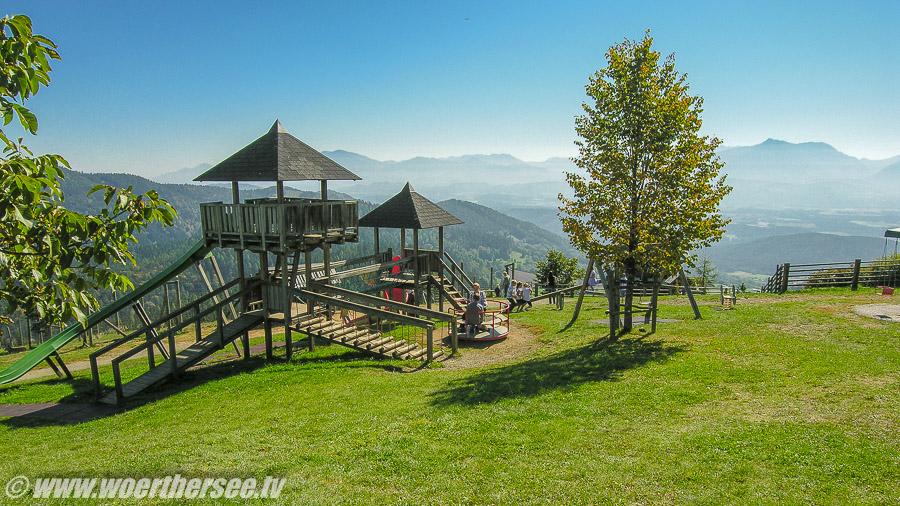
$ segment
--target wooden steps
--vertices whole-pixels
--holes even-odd
[[[447,298],[453,307],[459,310],[464,310],[457,300],[464,299],[464,297],[456,289],[452,284],[449,279],[445,278],[442,285],[440,278],[431,274],[430,279],[431,283],[435,285],[443,294],[445,298]]]
[[[314,318],[303,318],[300,323],[295,323],[292,329],[300,333],[329,341],[333,343],[370,354],[387,358],[413,359],[427,361],[427,350],[421,347],[416,343],[410,343],[404,340],[397,340],[381,333],[364,327],[345,326],[342,321],[328,320],[321,316]],[[436,350],[433,356],[439,356],[441,350]]]
[[[231,342],[238,338],[246,332],[262,323],[263,319],[261,315],[257,314],[244,314],[223,327],[222,346],[219,345],[218,333],[215,331],[208,336],[184,349],[176,354],[176,369],[179,373],[194,365]],[[125,398],[133,396],[147,389],[172,377],[172,370],[170,364],[167,360],[122,386],[122,397]],[[116,404],[120,402],[117,392],[113,390],[102,397],[99,401],[109,404]]]

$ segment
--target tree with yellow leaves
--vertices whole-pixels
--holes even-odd
[[[624,331],[630,331],[634,281],[641,273],[660,276],[676,272],[683,264],[694,265],[690,252],[719,240],[730,220],[724,219],[719,210],[720,200],[732,190],[719,174],[723,165],[715,151],[721,140],[700,134],[703,98],[689,95],[686,75],[676,72],[673,54],[661,61],[661,53],[653,50],[649,30],[641,41],[627,40],[610,48],[606,55],[607,67],[595,73],[586,87],[588,99],[583,105],[584,115],[576,118],[579,154],[573,161],[584,173],[567,173],[567,181],[575,192],[571,200],[560,195],[563,227],[574,246],[591,258],[624,275],[627,281],[624,305]]]

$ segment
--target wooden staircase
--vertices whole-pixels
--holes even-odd
[[[175,366],[176,374],[184,371],[215,352],[223,349],[224,345],[231,343],[247,331],[259,325],[264,321],[261,313],[249,313],[241,316],[222,327],[222,335],[220,341],[217,331],[198,341],[175,355]],[[135,395],[174,376],[170,360],[166,360],[140,376],[101,397],[99,401],[109,404],[120,404],[124,399]]]
[[[370,354],[387,358],[395,358],[409,360],[427,360],[427,350],[416,343],[412,343],[386,335],[378,331],[352,324],[347,325],[342,321],[332,320],[320,315],[316,316],[305,315],[294,319],[293,329],[310,337],[314,337]],[[443,354],[442,350],[435,350],[432,357],[437,358]]]
[[[444,297],[448,299],[453,307],[459,310],[464,310],[463,306],[458,301],[466,298],[453,286],[451,281],[447,278],[444,278],[442,285],[440,278],[435,275],[430,275],[430,282],[435,286],[443,293]]]

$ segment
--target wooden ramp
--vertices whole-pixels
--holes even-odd
[[[263,323],[263,316],[258,313],[248,313],[241,316],[222,327],[222,337],[221,342],[217,331],[177,353],[175,357],[175,368],[178,374],[184,371],[235,340],[249,330]],[[153,386],[163,382],[173,377],[171,364],[168,360],[161,363],[147,372],[127,383],[123,384],[120,391],[114,390],[101,397],[100,401],[109,404],[120,404],[125,398],[133,396]]]
[[[396,339],[375,330],[353,324],[348,325],[339,320],[330,320],[323,316],[310,317],[306,316],[294,321],[293,329],[310,337],[314,337],[370,354],[387,358],[427,360],[427,350],[415,342],[411,343],[401,339]],[[442,350],[435,350],[432,357],[437,358],[443,354]]]

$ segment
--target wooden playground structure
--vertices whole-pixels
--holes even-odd
[[[360,220],[357,200],[328,200],[327,181],[361,179],[356,175],[292,136],[277,121],[267,133],[195,179],[199,181],[231,182],[233,202],[201,203],[202,239],[186,255],[154,278],[88,317],[88,329],[75,324],[30,352],[18,362],[0,373],[0,383],[12,382],[40,362],[55,357],[64,368],[57,350],[84,332],[131,307],[141,316],[142,326],[89,355],[95,394],[103,402],[120,403],[152,386],[178,377],[187,369],[229,345],[246,359],[250,356],[250,329],[264,328],[266,358],[274,357],[273,328],[283,329],[285,358],[290,360],[298,337],[313,351],[317,341],[329,342],[382,357],[431,361],[445,353],[457,350],[456,313],[474,286],[471,279],[454,259],[443,250],[443,227],[463,223],[407,185],[396,195]],[[213,263],[217,288],[200,266],[209,293],[152,321],[140,305],[141,297],[160,287],[167,287],[176,276],[209,257]],[[332,245],[358,242],[360,227],[374,227],[374,253],[363,257],[332,262],[330,256]],[[277,197],[241,201],[239,182],[274,181]],[[284,181],[320,181],[320,199],[285,197]],[[237,267],[237,279],[225,280],[210,253],[217,248],[234,250]],[[399,255],[395,256],[392,248],[380,249],[380,228],[400,229]],[[137,375],[129,366],[130,379],[123,377],[121,363],[141,353],[147,357],[146,371]],[[419,249],[419,230],[438,228],[438,250]],[[112,362],[112,386],[103,385],[99,365],[108,360]],[[258,255],[258,274],[247,275],[247,255]],[[175,337],[192,330],[193,343]],[[407,230],[412,230],[412,248],[406,247]],[[314,251],[321,250],[321,262],[313,262]]]

